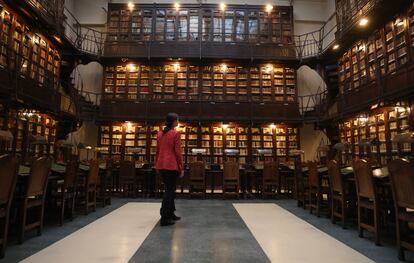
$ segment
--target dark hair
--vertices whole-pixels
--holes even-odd
[[[166,117],[165,128],[163,130],[164,135],[166,133],[173,128],[173,125],[175,121],[178,121],[178,114],[174,113],[168,113]]]

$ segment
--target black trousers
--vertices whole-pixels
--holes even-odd
[[[163,196],[162,206],[160,212],[162,220],[170,220],[172,217],[174,213],[175,209],[175,204],[174,200],[175,196],[176,186],[177,179],[179,175],[179,171],[164,170],[160,170],[160,172],[163,182],[165,186],[165,192]]]

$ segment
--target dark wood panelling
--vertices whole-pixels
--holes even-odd
[[[101,101],[100,120],[121,120],[125,121],[130,120],[163,120],[168,112],[176,112],[185,120],[197,120],[222,121],[226,120],[243,121],[276,121],[297,122],[300,118],[299,109],[297,104],[293,104],[285,105],[281,103],[264,104],[244,103],[235,104],[233,103],[222,103],[196,102],[185,103],[181,102],[167,102],[163,103],[147,102],[136,103],[127,101],[123,102],[119,101]]]
[[[116,43],[105,43],[105,57],[111,58],[114,57],[141,58],[163,58],[167,57],[178,58],[200,58],[245,59],[273,59],[296,60],[296,50],[294,46],[277,46],[270,44],[250,44],[236,43],[232,44],[226,43],[208,43],[190,42],[180,43],[176,42],[170,43],[167,42],[162,44],[160,43],[127,43],[118,42]]]

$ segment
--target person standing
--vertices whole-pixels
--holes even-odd
[[[183,177],[184,175],[184,170],[183,159],[181,153],[181,136],[180,132],[175,130],[178,125],[178,115],[175,113],[169,113],[166,117],[165,128],[157,134],[157,140],[156,163],[155,167],[158,174],[159,172],[165,186],[165,191],[160,212],[161,216],[160,226],[174,225],[175,221],[180,220],[180,218],[174,214],[175,208],[174,198],[175,198],[176,183],[178,176]]]

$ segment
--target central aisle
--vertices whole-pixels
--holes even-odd
[[[225,200],[178,200],[177,211],[177,215],[182,216],[182,220],[178,222],[173,227],[164,227],[156,226],[132,258],[129,263],[211,263],[271,263],[258,243],[234,208],[231,201]]]

